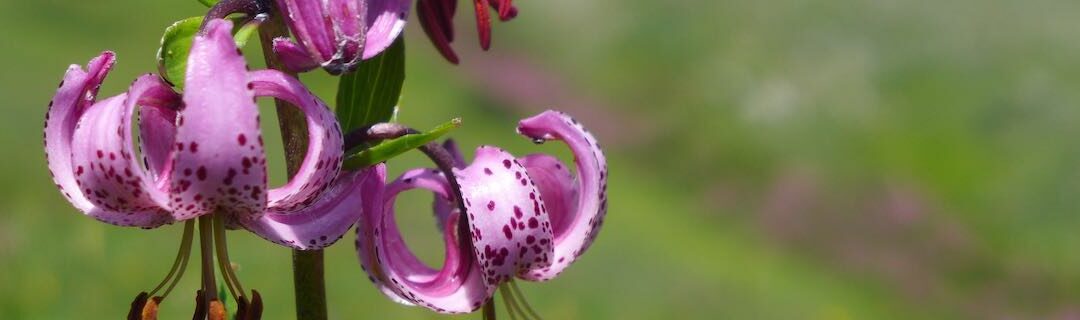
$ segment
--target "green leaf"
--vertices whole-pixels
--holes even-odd
[[[257,33],[258,29],[267,18],[265,15],[258,15],[249,22],[244,24],[236,29],[234,35],[234,42],[238,48],[243,48],[252,36]]]
[[[408,151],[419,147],[435,140],[461,125],[461,118],[456,118],[440,125],[430,131],[422,133],[405,135],[398,138],[386,140],[375,145],[369,148],[357,151],[350,150],[347,154],[342,166],[347,170],[353,170],[370,166],[390,159]]]
[[[188,58],[193,41],[203,21],[204,17],[191,17],[176,22],[166,29],[161,41],[161,46],[158,51],[157,56],[160,74],[168,81],[174,85],[176,89],[182,91],[184,86],[184,78],[186,71]],[[234,35],[236,46],[242,48],[256,31],[264,19],[257,18],[236,28]],[[241,19],[233,19],[234,23],[238,25]]]
[[[201,3],[207,7],[212,7],[217,3],[221,1],[222,0],[197,0]]]
[[[157,55],[159,71],[164,79],[168,81],[172,84],[179,90],[183,90],[184,84],[184,77],[186,70],[187,60],[192,44],[192,42],[202,23],[204,17],[192,17],[178,21],[166,28],[165,32],[161,40],[161,46],[158,51]]]
[[[400,96],[405,76],[404,41],[403,37],[399,37],[391,46],[378,55],[367,60],[362,61],[354,71],[341,76],[338,88],[336,114],[344,132],[371,124],[390,121],[393,115]]]

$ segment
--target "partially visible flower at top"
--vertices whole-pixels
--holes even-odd
[[[331,74],[336,75],[354,69],[361,60],[373,57],[388,47],[401,33],[404,28],[410,4],[409,0],[276,0],[277,6],[286,20],[296,41],[283,37],[274,40],[273,48],[287,68],[296,72],[302,72],[321,67]]]
[[[221,270],[235,298],[245,297],[228,263],[224,227],[243,227],[273,242],[299,249],[317,249],[333,243],[360,217],[354,208],[362,204],[359,190],[382,188],[386,170],[381,167],[352,172],[340,172],[343,138],[333,113],[297,80],[275,70],[249,71],[231,36],[232,22],[213,19],[193,42],[186,74],[186,89],[181,97],[157,76],[148,74],[137,78],[126,92],[95,103],[97,91],[115,61],[114,54],[107,51],[88,63],[86,71],[76,65],[70,66],[51,103],[46,117],[44,138],[49,171],[62,194],[82,213],[113,225],[153,228],[179,221],[187,221],[181,248],[172,272],[149,296],[171,283],[165,293],[151,302],[159,303],[181,276],[191,249],[193,221],[199,217],[205,283],[207,267],[213,272],[205,255],[216,246]],[[281,98],[299,107],[306,115],[309,140],[307,154],[297,174],[283,186],[271,189],[267,185],[266,159],[256,97]],[[133,144],[132,119],[137,107],[141,161]],[[204,286],[204,292],[213,301],[218,288]]]
[[[452,21],[455,14],[458,0],[417,0],[417,12],[422,28],[443,57],[455,64],[459,63],[459,58],[450,46],[454,39],[454,34]],[[477,27],[479,35],[480,45],[483,50],[489,50],[491,41],[491,20],[489,12],[489,7],[496,11],[501,21],[508,21],[517,16],[517,8],[512,4],[512,0],[472,0],[475,10]]]
[[[544,281],[554,278],[579,257],[593,243],[607,210],[606,181],[607,177],[606,160],[595,138],[573,119],[559,112],[548,111],[521,121],[517,131],[539,143],[549,140],[561,140],[571,148],[577,168],[576,178],[557,158],[543,154],[535,154],[517,158],[498,148],[487,146],[478,147],[473,163],[466,167],[455,147],[448,142],[447,149],[458,159],[453,174],[460,188],[455,190],[454,183],[437,170],[419,169],[408,171],[387,186],[382,202],[367,200],[357,232],[357,249],[363,267],[377,287],[390,298],[400,303],[421,305],[440,313],[460,313],[471,312],[482,306],[498,289],[502,290],[505,300],[516,306],[518,290],[511,280],[516,277],[530,281]],[[436,194],[435,213],[445,242],[446,254],[441,270],[432,269],[419,260],[406,246],[395,221],[393,206],[398,193],[415,188],[426,189]]]

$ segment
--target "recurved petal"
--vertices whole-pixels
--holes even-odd
[[[362,215],[362,205],[367,202],[381,200],[372,196],[377,195],[384,185],[386,172],[385,165],[381,164],[374,167],[357,171],[343,172],[330,188],[309,206],[293,211],[287,211],[271,208],[257,220],[240,219],[240,222],[245,228],[270,241],[297,249],[306,250],[318,249],[331,245],[343,236]]]
[[[523,120],[519,123],[518,132],[538,142],[549,140],[561,140],[569,146],[573,154],[577,168],[578,196],[576,205],[563,212],[552,211],[556,207],[549,207],[549,215],[560,217],[552,219],[564,226],[555,233],[554,261],[550,267],[532,271],[522,276],[528,280],[539,281],[551,279],[560,273],[589,247],[597,235],[607,210],[606,184],[607,174],[606,159],[594,137],[579,123],[564,113],[552,111],[546,111],[540,114]],[[568,192],[564,188],[562,192],[554,192],[560,188],[554,187],[541,194],[545,198],[559,199]]]
[[[143,172],[132,159],[131,147],[130,112],[139,98],[152,86],[141,79],[132,86],[131,100],[124,94],[93,105],[98,88],[114,62],[114,55],[109,51],[90,61],[87,72],[74,65],[70,67],[53,100],[46,118],[45,139],[49,168],[57,185],[72,204],[91,217],[110,224],[151,228],[170,222],[172,218],[152,200],[147,193],[156,190],[146,189]],[[132,184],[124,185],[117,180]]]
[[[393,206],[398,193],[416,188],[426,189],[433,192],[437,197],[449,201],[452,192],[448,183],[440,173],[424,169],[417,169],[408,172],[388,186],[381,206],[371,208],[362,220],[361,226],[358,230],[358,247],[361,261],[373,282],[387,295],[396,301],[408,304],[414,303],[442,313],[464,313],[476,310],[494,292],[494,287],[485,282],[479,265],[475,263],[471,252],[464,252],[455,237],[458,215],[450,215],[443,233],[446,251],[443,267],[438,270],[426,266],[407,247],[397,227]]]
[[[332,60],[335,51],[335,47],[332,21],[323,8],[324,1],[298,0],[277,0],[278,7],[285,16],[290,29],[302,48],[306,50],[310,56],[321,63]]]
[[[95,207],[84,195],[76,180],[76,173],[71,161],[71,144],[74,131],[80,118],[88,107],[93,103],[101,83],[115,62],[115,55],[111,52],[104,52],[87,63],[87,71],[77,64],[69,66],[53,98],[49,103],[44,126],[44,143],[49,170],[54,182],[64,196],[79,210],[88,213]],[[121,222],[118,217],[96,217],[103,221],[116,224]]]
[[[103,100],[87,109],[74,133],[71,152],[72,162],[76,175],[76,182],[83,190],[86,197],[96,207],[92,210],[101,213],[107,212],[124,213],[129,214],[121,220],[121,225],[132,225],[155,226],[171,221],[167,209],[167,193],[156,188],[157,184],[147,176],[132,156],[131,126],[130,121],[133,103],[128,102],[133,98],[126,93]]]
[[[578,187],[575,177],[561,161],[552,156],[544,154],[532,154],[518,159],[527,170],[539,190],[547,209],[554,235],[565,234],[570,225],[569,214],[576,211],[578,198]]]
[[[365,32],[367,25],[365,22],[367,9],[371,1],[365,0],[328,0],[324,2],[327,7],[327,13],[333,25],[337,54],[346,66],[346,69],[350,69],[355,63],[359,62],[365,39]]]
[[[288,38],[275,38],[273,42],[273,51],[288,70],[295,72],[304,72],[312,70],[320,66],[320,62],[313,59],[307,51]]]
[[[547,267],[551,263],[553,234],[547,212],[539,191],[523,166],[507,152],[494,147],[483,146],[477,149],[473,163],[468,168],[455,170],[465,204],[477,262],[484,271],[485,281],[493,286],[510,279],[521,271]]]
[[[327,186],[331,184],[340,171],[343,152],[343,140],[340,128],[333,113],[324,102],[311,93],[297,79],[275,70],[262,70],[249,73],[250,85],[256,96],[268,96],[285,100],[296,106],[305,114],[308,132],[308,145],[306,154],[297,172],[285,185],[269,191],[269,207],[281,212],[294,211],[311,204]],[[262,146],[261,135],[257,140],[237,141],[242,148],[245,144]]]
[[[366,38],[363,55],[363,59],[368,59],[380,53],[394,42],[404,29],[410,7],[411,0],[369,0],[368,4],[366,20],[367,25]]]
[[[254,101],[254,91],[248,81],[246,64],[231,35],[232,22],[219,19],[208,22],[204,33],[195,37],[191,50],[186,76],[186,87],[183,97],[185,106],[178,121],[174,158],[171,170],[172,189],[171,206],[179,219],[186,219],[219,210],[250,219],[257,218],[266,208],[266,175],[264,147],[258,143],[260,132],[258,108]]]

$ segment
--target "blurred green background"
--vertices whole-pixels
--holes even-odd
[[[584,257],[554,282],[522,284],[533,305],[549,319],[1080,319],[1080,150],[1080,2],[1063,0],[828,1],[792,0],[763,1],[521,0],[516,21],[496,24],[492,51],[478,51],[469,1],[460,3],[456,46],[464,63],[453,67],[439,57],[414,20],[407,29],[408,75],[399,121],[423,129],[459,115],[466,124],[453,133],[461,145],[498,144],[520,155],[540,151],[567,155],[559,145],[535,146],[512,132],[517,120],[547,108],[563,109],[583,121],[607,148],[610,164],[610,214],[597,242]],[[78,214],[54,189],[45,168],[40,137],[46,105],[68,64],[82,64],[102,50],[116,50],[120,61],[102,90],[103,97],[119,93],[139,74],[156,70],[153,59],[162,29],[177,19],[202,14],[203,7],[193,0],[144,1],[6,0],[0,2],[0,95],[4,102],[0,139],[5,150],[0,175],[0,319],[115,319],[123,316],[133,295],[154,286],[169,269],[182,227],[175,225],[149,231],[108,226]],[[350,235],[327,252],[329,304],[332,319],[436,319],[444,316],[388,302],[368,283],[356,260]],[[289,251],[242,232],[232,232],[229,245],[244,285],[262,291],[268,320],[293,318]],[[428,206],[430,196],[416,191],[400,198],[398,216],[409,242],[429,262],[437,266],[442,254]],[[198,277],[192,270],[163,307],[164,319],[189,317]],[[302,77],[326,100],[333,101],[334,79],[319,71]],[[412,154],[392,162],[393,172],[429,164]],[[281,154],[272,153],[274,183],[281,184]],[[266,137],[276,137],[275,119],[264,115]],[[245,50],[254,61],[259,47],[250,44]]]

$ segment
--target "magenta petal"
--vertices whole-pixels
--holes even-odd
[[[388,186],[381,206],[365,208],[365,215],[358,230],[358,248],[361,261],[372,280],[382,291],[396,301],[414,303],[442,313],[462,313],[474,311],[491,295],[495,287],[485,283],[480,266],[472,262],[470,253],[462,253],[454,232],[458,215],[449,216],[443,235],[447,252],[442,269],[436,270],[425,265],[415,257],[406,245],[398,229],[394,215],[393,205],[398,193],[415,188],[422,188],[434,192],[436,196],[448,200],[451,192],[449,185],[440,173],[429,170],[411,170]]]
[[[183,98],[185,106],[179,119],[176,137],[176,153],[172,168],[172,193],[171,206],[179,219],[190,218],[218,210],[248,218],[257,218],[266,208],[266,170],[263,146],[258,143],[260,137],[259,116],[253,90],[248,85],[246,63],[236,47],[231,34],[232,22],[219,19],[208,22],[205,33],[194,38],[186,75],[186,87]]]
[[[70,65],[66,73],[49,105],[45,120],[44,141],[48,167],[54,182],[64,196],[79,210],[88,213],[96,207],[84,195],[76,180],[77,173],[71,162],[71,140],[77,124],[85,109],[92,104],[103,79],[116,61],[113,52],[104,52],[88,63],[85,71],[79,65]],[[108,223],[117,224],[122,223],[119,216],[96,217]]]
[[[484,266],[486,283],[494,286],[513,277],[522,271],[544,268],[551,264],[553,235],[546,208],[540,198],[539,192],[523,166],[507,152],[497,148],[484,146],[477,149],[473,163],[465,169],[456,169],[455,173],[461,186],[461,190],[468,216],[477,263]]]
[[[295,78],[274,70],[264,70],[249,73],[249,79],[256,96],[269,96],[285,100],[298,107],[306,116],[309,142],[306,155],[297,172],[284,186],[270,190],[269,195],[269,206],[277,210],[290,211],[308,205],[338,176],[343,155],[343,140],[340,128],[332,111],[319,99],[311,93]],[[247,143],[262,145],[260,136],[258,141],[252,140]]]
[[[519,159],[537,186],[548,210],[548,214],[552,224],[553,233],[557,236],[566,233],[572,220],[567,217],[576,210],[578,198],[578,186],[574,175],[555,157],[544,154],[531,154]]]
[[[333,42],[332,23],[329,16],[324,12],[323,1],[301,0],[277,0],[278,9],[285,15],[288,24],[295,38],[314,60],[324,63],[331,60],[335,52],[335,46]]]
[[[567,212],[549,211],[564,228],[555,233],[555,254],[553,265],[549,268],[531,272],[522,276],[528,280],[539,281],[552,279],[579,257],[593,242],[602,223],[607,209],[606,185],[607,174],[606,159],[594,137],[584,129],[582,125],[565,114],[553,111],[547,111],[519,122],[518,132],[536,141],[553,140],[561,140],[569,146],[574,156],[577,169],[578,197],[576,206],[567,209],[575,209]],[[558,189],[557,183],[541,189],[545,198],[559,199],[564,198],[568,191],[549,193]],[[548,209],[555,210],[555,206]]]
[[[239,220],[245,228],[270,241],[294,248],[304,250],[320,249],[332,244],[342,237],[361,217],[363,204],[370,201],[377,201],[381,199],[368,197],[373,194],[378,195],[377,190],[383,188],[386,176],[385,165],[380,164],[374,167],[362,170],[342,173],[332,186],[311,205],[295,211],[288,211],[272,208],[256,220]]]
[[[366,18],[367,7],[371,1],[367,0],[324,0],[328,15],[333,25],[333,31],[336,48],[335,57],[349,69],[359,61],[365,40]]]
[[[392,44],[403,31],[406,23],[411,1],[409,0],[368,0],[366,41],[364,48],[363,59],[368,59],[380,53]]]
[[[132,153],[128,152],[126,159],[116,151],[131,149],[130,117],[121,118],[120,112],[134,107],[134,103],[125,103],[126,95],[121,95],[93,105],[99,86],[115,61],[113,53],[105,52],[89,62],[85,71],[75,64],[69,68],[50,106],[46,117],[45,140],[48,165],[54,181],[64,195],[76,208],[97,220],[116,225],[152,228],[171,222],[172,218],[152,201],[144,208],[123,201],[147,201],[146,192],[140,191],[140,195],[124,194],[128,188],[122,187],[125,191],[117,192],[117,183],[105,182],[104,179],[121,179],[141,185],[142,170],[133,171],[129,177],[123,168],[131,168],[127,163]],[[91,141],[94,134],[89,127],[108,128],[102,141]],[[87,164],[95,161],[102,166],[92,168]],[[97,146],[102,147],[102,156],[98,158]],[[99,178],[112,170],[112,174],[105,178]],[[139,81],[132,88],[142,87]],[[110,150],[112,154],[105,154],[105,150]],[[81,157],[72,157],[77,152]],[[81,186],[89,181],[88,187]],[[118,157],[115,162],[111,157]]]
[[[273,42],[273,52],[278,55],[280,60],[288,70],[295,72],[305,72],[319,67],[320,63],[316,61],[302,48],[287,38],[275,38]]]
[[[168,211],[168,195],[164,181],[155,181],[153,175],[143,170],[135,155],[133,143],[131,118],[138,104],[155,105],[158,97],[165,99],[164,105],[175,105],[178,99],[157,76],[147,75],[135,81],[128,92],[97,103],[86,109],[74,132],[71,147],[71,159],[76,175],[76,182],[83,190],[86,197],[96,206],[95,211],[128,213],[128,217],[121,220],[124,224],[131,224],[152,226],[172,222]]]

